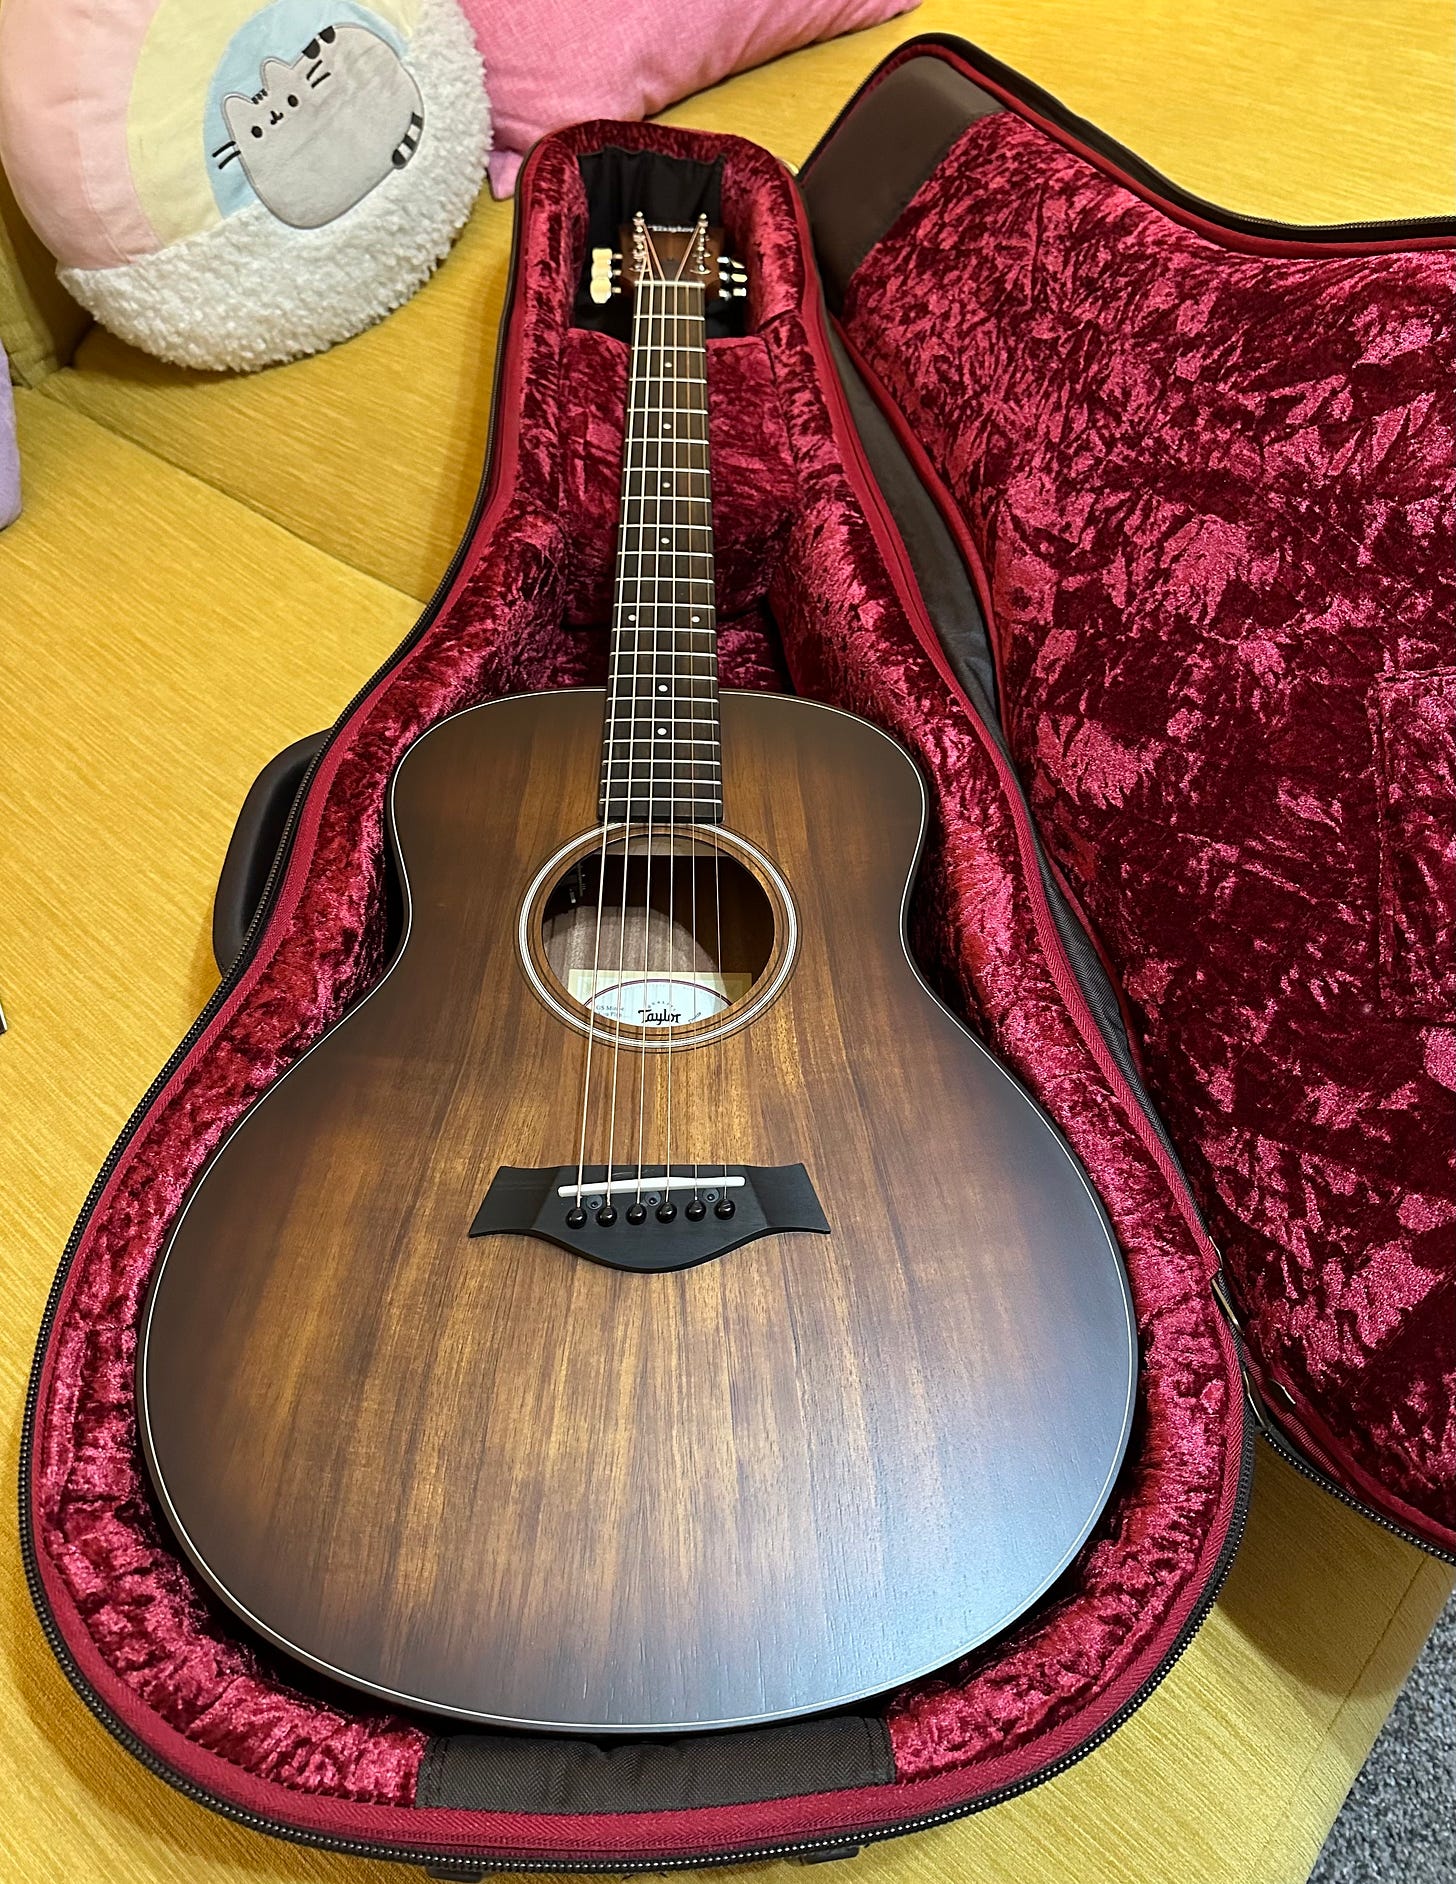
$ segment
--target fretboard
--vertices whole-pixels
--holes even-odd
[[[698,282],[648,279],[636,289],[601,788],[601,810],[609,821],[719,822],[722,812],[714,572],[707,420],[704,290]]]

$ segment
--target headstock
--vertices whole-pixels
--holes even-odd
[[[701,280],[708,302],[745,298],[747,294],[747,276],[742,264],[723,254],[723,230],[709,226],[705,216],[690,226],[648,225],[640,212],[618,232],[619,248],[593,248],[590,259],[589,293],[593,303],[604,304],[617,294],[632,295],[641,279]]]

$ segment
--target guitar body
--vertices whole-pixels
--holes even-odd
[[[760,998],[734,997],[740,1020],[671,1053],[671,1119],[664,1054],[592,1024],[595,1073],[584,1083],[587,1036],[544,987],[536,909],[557,859],[596,827],[603,696],[586,690],[510,699],[459,714],[417,741],[395,774],[390,817],[408,901],[407,933],[385,978],[249,1111],[207,1166],[165,1249],[147,1309],[138,1366],[143,1436],[155,1482],[186,1549],[221,1596],[261,1632],[304,1661],[373,1693],[467,1719],[579,1732],[666,1731],[783,1718],[867,1696],[942,1665],[1007,1626],[1065,1567],[1102,1509],[1127,1439],[1137,1361],[1128,1285],[1100,1206],[1053,1125],[923,986],[904,949],[903,904],[924,831],[924,791],[904,752],[865,722],[789,697],[728,693],[721,703],[726,824],[758,885]],[[526,1233],[469,1234],[498,1169],[577,1166],[579,1138],[607,1177],[606,1144],[641,1167],[638,1138],[675,1168],[803,1166],[829,1227],[762,1234],[709,1259],[640,1273]],[[649,1219],[612,1234],[668,1239],[685,1225]]]

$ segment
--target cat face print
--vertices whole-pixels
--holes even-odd
[[[231,141],[212,154],[220,167],[238,160],[259,200],[281,221],[298,228],[319,227],[342,215],[415,154],[423,130],[424,106],[416,81],[392,47],[379,35],[357,24],[324,26],[294,62],[265,58],[261,68],[262,89],[251,96],[232,92],[221,105]]]

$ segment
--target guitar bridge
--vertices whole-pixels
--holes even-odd
[[[721,1256],[764,1235],[788,1232],[830,1233],[830,1226],[802,1163],[775,1167],[702,1165],[668,1169],[664,1166],[606,1166],[500,1167],[470,1227],[470,1237],[504,1234],[536,1236],[589,1259],[621,1269],[653,1273],[681,1269]]]

